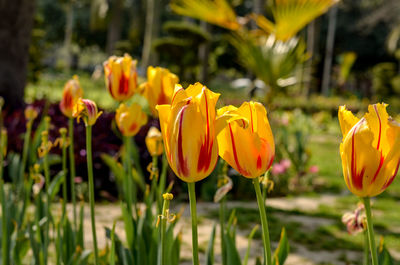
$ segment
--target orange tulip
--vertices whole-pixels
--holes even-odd
[[[105,80],[106,86],[110,94],[115,100],[119,101],[123,101],[127,100],[133,96],[136,91],[137,87],[137,74],[136,67],[137,61],[132,59],[128,54],[125,54],[124,57],[111,56],[108,60],[103,63],[105,76]]]
[[[154,116],[158,116],[158,113],[156,109],[156,105],[170,104],[171,98],[174,91],[175,85],[179,82],[179,78],[174,74],[167,69],[159,67],[155,67],[149,66],[147,70],[147,75],[148,81],[141,85],[141,90],[144,96],[148,101],[151,111]]]
[[[400,125],[391,118],[386,111],[387,104],[375,104],[368,107],[368,111],[361,120],[356,117],[344,106],[340,106],[338,115],[343,136],[343,140],[340,146],[340,151],[342,162],[344,178],[347,186],[351,192],[360,197],[372,197],[380,194],[392,183],[398,171],[400,163]]]
[[[72,115],[74,105],[76,104],[77,100],[83,96],[83,91],[80,85],[79,81],[78,76],[74,75],[72,79],[71,79],[65,84],[61,101],[60,102],[59,107],[63,114],[68,117],[70,118],[74,117]]]
[[[117,110],[115,119],[118,127],[121,132],[124,136],[132,136],[136,135],[139,131],[141,127],[147,123],[147,116],[142,110],[141,106],[137,104],[133,104],[129,107],[122,103]]]
[[[95,124],[98,118],[102,113],[102,111],[98,112],[98,109],[96,103],[92,101],[93,100],[79,98],[73,109],[73,117],[77,118],[78,124],[80,120],[82,117],[84,121],[86,126],[91,126]]]
[[[180,85],[176,85],[174,93],[170,105],[159,105],[155,108],[158,110],[166,155],[171,168],[180,179],[189,183],[200,181],[209,175],[215,167],[218,159],[218,146],[216,140],[216,133],[227,123],[242,119],[236,115],[223,115],[217,119],[215,107],[220,94],[214,93],[200,83],[189,86],[185,91]],[[241,124],[246,125],[246,122],[242,121]]]
[[[218,115],[222,115],[225,113],[235,113],[246,118],[249,122],[249,126],[245,129],[238,123],[232,123],[225,127],[217,137],[219,148],[219,155],[231,166],[241,174],[248,178],[256,178],[263,174],[271,167],[275,153],[275,146],[272,132],[268,120],[266,110],[263,105],[257,102],[245,102],[238,108],[231,106],[224,107],[218,110]]]

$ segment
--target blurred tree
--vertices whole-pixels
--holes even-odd
[[[33,25],[33,21],[35,6],[35,0],[15,0],[11,1],[1,1],[0,4],[0,65],[0,96],[4,97],[6,105],[13,107],[22,106],[24,95],[24,89],[26,84],[29,54],[29,47],[31,39],[31,33]]]
[[[156,0],[146,0],[146,23],[144,36],[144,40],[141,65],[144,70],[151,64],[157,63],[156,54],[151,52],[153,45],[154,40],[158,37],[159,33],[160,23],[161,23],[160,16],[161,12],[159,4],[161,4]]]
[[[121,39],[122,19],[124,0],[114,0],[112,2],[110,14],[110,18],[108,23],[107,38],[106,51],[108,55],[112,55],[114,52],[115,48],[115,44]]]

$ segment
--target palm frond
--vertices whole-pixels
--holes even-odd
[[[274,34],[278,40],[286,41],[295,36],[297,32],[298,32],[310,22],[327,11],[330,7],[337,3],[340,0],[275,0],[272,7],[272,11],[274,22],[269,21],[268,19],[261,15],[253,15],[253,18],[261,29],[270,34]]]
[[[299,64],[307,60],[306,47],[305,43],[301,41],[297,38],[293,38],[285,42],[277,40],[273,34],[267,37],[263,36],[257,36],[247,35],[243,36],[235,33],[230,40],[232,44],[238,52],[240,62],[245,67],[251,70],[257,77],[263,81],[273,90],[275,90],[283,87],[281,81],[290,78],[294,78],[295,71]]]
[[[240,25],[237,21],[237,17],[234,10],[232,8],[227,2],[226,0],[174,0],[171,4],[171,9],[178,14],[203,20],[211,24],[214,24],[232,30],[236,30],[240,28]]]

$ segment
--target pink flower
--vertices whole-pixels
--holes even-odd
[[[313,174],[317,174],[319,171],[319,167],[316,165],[312,165],[311,167],[310,165],[309,172]]]
[[[348,233],[353,235],[358,233],[361,232],[366,229],[365,218],[365,214],[361,213],[364,209],[364,205],[360,204],[355,211],[345,213],[342,217],[342,221],[346,226]]]
[[[283,166],[279,163],[275,163],[272,168],[271,171],[271,173],[275,176],[285,173],[286,170],[284,166]]]
[[[291,165],[291,161],[288,159],[284,159],[280,161],[280,163],[285,169],[286,171],[289,167],[290,168]]]

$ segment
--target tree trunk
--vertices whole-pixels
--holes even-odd
[[[331,66],[332,66],[333,53],[335,37],[335,33],[337,17],[337,12],[338,8],[339,7],[335,6],[329,11],[329,22],[327,35],[327,39],[325,57],[323,74],[322,85],[322,94],[326,96],[329,95],[330,89]]]
[[[8,0],[0,2],[0,89],[0,94],[5,100],[5,104],[10,107],[17,107],[22,105],[23,101],[25,87],[27,79],[27,70],[29,55],[29,47],[31,39],[31,32],[33,24],[33,20],[35,4],[34,0]]]
[[[315,21],[314,19],[307,27],[307,53],[311,56],[308,60],[305,65],[305,76],[306,80],[305,81],[305,85],[303,93],[304,96],[308,97],[312,89],[313,60],[315,48]]]
[[[199,52],[198,54],[201,64],[199,75],[199,81],[203,83],[207,83],[208,79],[209,60],[208,60],[210,52],[210,42],[208,41],[204,43],[199,47]],[[212,26],[206,22],[204,21],[200,21],[202,29],[206,31],[207,33],[211,33]]]
[[[108,55],[113,55],[115,49],[115,45],[121,38],[121,30],[122,22],[123,6],[124,0],[115,0],[112,6],[111,7],[111,15],[110,20],[108,24],[107,39],[106,51]]]
[[[73,10],[74,0],[71,0],[66,2],[66,24],[64,38],[65,62],[67,70],[69,70],[71,66],[72,60],[72,53],[71,46],[72,42],[73,24]]]
[[[254,14],[261,15],[264,13],[265,5],[265,0],[253,0],[253,6],[252,10]],[[256,29],[257,27],[256,23],[253,19],[251,22],[251,27],[252,29]]]
[[[143,48],[142,57],[142,66],[145,71],[149,65],[157,63],[158,57],[156,53],[152,52],[152,44],[154,40],[158,36],[160,27],[160,14],[161,16],[160,7],[163,1],[151,0],[146,0],[146,24],[145,31]],[[157,6],[156,4],[157,1]]]

